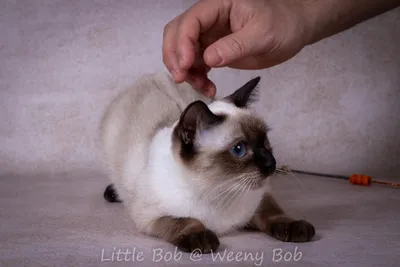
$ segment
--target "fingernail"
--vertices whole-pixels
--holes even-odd
[[[209,66],[216,66],[220,65],[223,61],[223,60],[219,54],[216,49],[214,49],[206,52],[204,56],[205,63]]]

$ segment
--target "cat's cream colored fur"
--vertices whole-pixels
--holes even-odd
[[[209,159],[204,157],[200,166],[196,171],[188,169],[175,152],[172,143],[172,134],[182,112],[190,103],[196,100],[201,100],[209,105],[210,110],[214,113],[229,114],[230,121],[222,127],[200,133],[197,139],[200,147],[205,153],[220,149],[230,143],[235,134],[235,120],[239,120],[243,116],[252,116],[249,110],[238,108],[231,103],[207,98],[200,94],[186,83],[180,84],[175,84],[167,73],[161,73],[143,76],[130,88],[122,93],[111,103],[102,120],[100,128],[100,135],[105,162],[108,168],[110,179],[136,225],[141,232],[151,234],[154,221],[163,216],[188,217],[198,219],[209,229],[219,235],[243,226],[250,221],[263,197],[265,188],[261,187],[250,189],[250,183],[236,185],[237,189],[232,187],[234,177],[227,177],[232,179],[230,184],[223,182],[215,177],[206,177],[214,174],[201,169]],[[225,200],[219,199],[217,195],[224,196]]]

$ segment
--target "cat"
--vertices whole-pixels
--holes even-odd
[[[122,202],[131,216],[136,227],[142,233],[165,240],[185,252],[190,252],[196,249],[204,253],[216,251],[220,245],[220,237],[234,230],[257,230],[284,242],[310,242],[315,234],[314,225],[304,220],[296,220],[286,215],[270,193],[268,182],[276,170],[276,161],[267,135],[269,130],[267,124],[252,109],[250,104],[257,100],[260,77],[252,79],[236,90],[230,95],[220,99],[207,97],[197,91],[187,83],[176,84],[166,72],[142,75],[134,85],[121,93],[112,101],[101,120],[99,134],[105,162],[111,182],[104,192],[104,198],[110,202]]]

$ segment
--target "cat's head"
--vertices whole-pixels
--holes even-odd
[[[276,162],[267,136],[268,128],[264,120],[253,113],[249,107],[250,103],[256,100],[258,86],[260,76],[251,80],[230,95],[220,100],[214,101],[207,106],[203,101],[192,102],[182,113],[173,133],[173,149],[175,154],[186,168],[197,173],[211,186],[230,180],[242,180],[252,184],[252,188],[258,188],[262,186],[267,178],[275,172]]]

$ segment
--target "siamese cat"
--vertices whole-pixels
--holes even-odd
[[[189,252],[197,249],[205,253],[216,251],[220,244],[219,237],[236,229],[250,229],[262,232],[279,240],[287,242],[309,242],[315,234],[314,227],[308,221],[294,219],[285,214],[269,192],[268,181],[276,169],[276,163],[267,134],[269,130],[263,119],[253,112],[250,105],[256,98],[260,77],[252,79],[228,96],[221,99],[208,98],[199,93],[187,83],[176,84],[166,72],[142,76],[132,87],[121,93],[113,100],[103,116],[100,126],[100,140],[111,183],[104,192],[104,198],[110,202],[123,202],[135,225],[141,233],[160,238],[175,245],[182,251]]]

